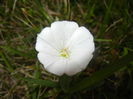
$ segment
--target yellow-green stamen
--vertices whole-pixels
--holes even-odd
[[[69,54],[67,50],[67,49],[62,49],[60,52],[60,56],[66,58],[70,57],[69,56]]]

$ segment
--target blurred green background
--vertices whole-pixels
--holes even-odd
[[[0,0],[0,99],[133,99],[133,34],[133,0]],[[55,20],[72,20],[77,22],[80,26],[84,26],[90,30],[94,36],[95,40],[96,49],[93,60],[92,60],[87,69],[73,77],[69,78],[66,77],[68,82],[65,86],[65,80],[54,75],[50,74],[43,69],[41,64],[38,61],[36,55],[35,46],[37,33],[41,32],[41,29],[47,26],[50,26],[51,22],[57,21]],[[69,89],[65,87],[69,84]]]

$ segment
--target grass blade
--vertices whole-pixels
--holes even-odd
[[[49,80],[36,79],[30,78],[23,78],[22,80],[26,81],[30,83],[43,86],[50,87],[57,87],[57,83]]]
[[[14,71],[11,65],[8,61],[4,54],[0,51],[0,58],[2,58],[4,62],[7,67],[7,69],[9,72],[13,72]]]

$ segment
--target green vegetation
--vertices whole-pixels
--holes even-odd
[[[0,99],[133,99],[133,8],[133,0],[1,0],[0,3]],[[38,61],[36,56],[35,45],[37,33],[43,28],[50,25],[50,23],[57,20],[72,20],[88,28],[93,34],[95,38],[96,49],[93,59],[86,70],[72,77],[69,77],[65,75],[61,77],[58,77],[49,73],[45,71],[41,64]]]

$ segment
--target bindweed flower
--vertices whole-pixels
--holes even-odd
[[[93,57],[93,53],[95,49],[93,38],[92,34],[84,27],[83,26],[79,27],[77,23],[72,21],[55,21],[57,22],[53,22],[50,27],[46,27],[38,34],[37,39],[36,45],[36,49],[39,53],[38,52],[38,57],[39,61],[43,64],[45,69],[49,72],[60,76],[64,74],[69,75],[73,75],[85,69],[92,58]]]

